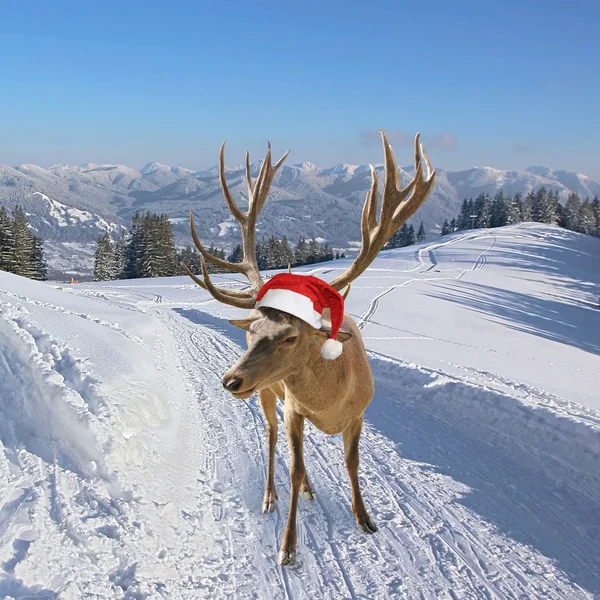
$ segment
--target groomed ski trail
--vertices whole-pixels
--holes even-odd
[[[208,597],[313,598],[593,598],[536,549],[536,535],[546,544],[548,536],[560,534],[570,569],[596,584],[593,544],[594,526],[584,538],[580,530],[569,535],[570,523],[581,521],[582,516],[562,509],[561,497],[570,490],[571,480],[588,482],[577,491],[592,501],[600,486],[591,475],[563,467],[559,474],[560,457],[548,457],[548,469],[540,470],[538,455],[523,463],[532,450],[513,438],[508,446],[498,448],[486,428],[477,429],[429,409],[450,386],[452,399],[460,403],[464,393],[475,403],[495,392],[454,382],[434,373],[371,356],[378,390],[366,417],[373,415],[374,424],[367,425],[361,444],[361,479],[366,502],[380,528],[374,537],[358,532],[350,508],[350,495],[340,436],[325,436],[307,424],[305,450],[307,469],[317,495],[316,503],[301,502],[298,518],[299,536],[299,564],[293,568],[280,569],[274,561],[287,516],[289,478],[288,459],[281,408],[279,412],[280,437],[277,449],[276,478],[279,500],[276,512],[265,516],[260,511],[266,468],[264,421],[256,397],[245,403],[231,398],[221,389],[220,376],[240,355],[243,336],[225,323],[199,311],[187,308],[159,312],[177,341],[182,364],[198,406],[205,474],[199,478],[199,507],[194,521],[204,523],[208,516],[214,531],[221,531],[209,552],[202,527],[191,527],[185,536],[185,560],[176,566],[194,582],[196,597],[204,597],[198,572],[214,571]],[[435,465],[403,455],[403,448],[416,446],[427,456],[429,444],[434,446],[432,454],[452,463],[451,473],[463,473],[486,489],[486,509],[511,521],[511,508],[519,514],[518,524],[524,528],[528,517],[537,525],[528,545],[502,532],[504,524],[485,519],[464,500],[477,492]],[[381,430],[382,414],[397,433],[388,438]],[[386,383],[391,375],[399,384],[393,391]],[[412,409],[422,420],[406,419]],[[498,441],[506,441],[506,431],[497,432]],[[500,474],[492,477],[487,469],[493,465]],[[541,531],[551,525],[553,533]],[[505,486],[514,477],[515,486]],[[597,497],[591,512],[598,509]]]

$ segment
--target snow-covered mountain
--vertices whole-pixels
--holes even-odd
[[[288,512],[290,475],[282,405],[278,402],[279,441],[276,448],[275,481],[279,497],[275,513],[261,514],[266,468],[265,420],[257,397],[236,401],[222,388],[221,377],[246,347],[245,333],[227,321],[248,313],[218,303],[186,277],[66,285],[28,280],[0,271],[0,598],[73,600],[320,599],[499,599],[591,600],[600,598],[600,354],[598,297],[600,240],[554,227],[523,224],[514,227],[460,232],[432,242],[380,253],[371,267],[354,282],[345,307],[360,326],[375,381],[375,396],[367,409],[360,444],[360,481],[367,507],[380,531],[368,537],[356,528],[341,435],[327,436],[306,423],[304,450],[307,471],[318,498],[313,503],[301,499],[298,509],[298,559],[295,567],[278,567],[276,559]],[[331,280],[350,264],[347,259],[298,270]],[[219,285],[235,286],[236,276],[216,276]]]
[[[123,226],[128,227],[135,211],[167,212],[172,218],[177,241],[181,244],[189,242],[188,212],[191,208],[196,214],[199,232],[205,240],[229,249],[238,240],[237,224],[232,223],[220,190],[217,167],[199,171],[151,162],[140,170],[117,164],[99,165],[91,163],[78,166],[58,165],[45,169],[34,165],[0,166],[0,204],[11,206],[20,202],[30,215],[32,224],[46,243],[52,258],[51,265],[66,271],[73,266],[73,242],[84,248],[105,231],[117,232]],[[308,161],[297,165],[285,164],[275,177],[268,202],[257,225],[262,234],[286,235],[294,241],[301,235],[325,239],[334,246],[347,247],[360,239],[359,221],[364,198],[370,184],[369,165],[340,164],[323,170]],[[438,232],[444,219],[455,216],[463,199],[485,191],[492,195],[501,189],[510,194],[529,191],[543,186],[558,191],[564,199],[569,192],[576,192],[582,197],[600,195],[600,183],[580,174],[537,166],[519,172],[482,167],[454,172],[437,168],[437,183],[431,196],[412,220],[417,223],[423,219],[427,232]],[[227,176],[233,196],[243,207],[245,199],[245,172],[241,164],[227,168]],[[399,169],[404,185],[410,180],[413,167]],[[252,172],[256,176],[263,161],[252,163]],[[383,175],[383,165],[377,165],[377,173]]]

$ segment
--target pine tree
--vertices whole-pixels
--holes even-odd
[[[450,227],[447,219],[445,219],[442,226],[440,235],[443,236],[448,235],[450,232]]]
[[[522,212],[521,210],[522,217],[522,221],[525,222],[534,221],[534,211],[535,197],[534,192],[535,191],[531,190],[522,201]]]
[[[457,229],[462,230],[470,229],[472,225],[471,213],[473,215],[474,204],[472,199],[464,199],[461,208],[457,221]]]
[[[317,242],[314,238],[309,241],[308,248],[308,264],[313,264],[319,261],[320,254],[320,250]]]
[[[408,226],[407,234],[406,238],[405,243],[406,246],[415,244],[415,234],[414,227],[412,224]]]
[[[16,265],[15,244],[12,224],[5,207],[0,207],[0,270],[15,273],[16,271]]]
[[[560,226],[573,231],[580,231],[581,227],[579,221],[580,215],[581,203],[578,195],[572,192],[568,197],[562,211],[561,217],[559,221]]]
[[[258,268],[261,270],[268,269],[268,260],[266,246],[266,241],[264,237],[256,244],[256,256]]]
[[[300,238],[294,252],[294,264],[298,266],[303,265],[308,263],[309,249],[308,244],[304,238]]]
[[[34,235],[33,240],[33,253],[31,259],[35,270],[32,279],[43,281],[47,279],[47,264],[44,255],[41,239]]]
[[[106,281],[114,278],[114,252],[111,238],[107,232],[98,239],[96,251],[94,257],[94,266],[93,273],[95,281]]]
[[[594,214],[595,220],[596,228],[600,228],[600,199],[596,196],[595,196],[591,203]]]
[[[167,214],[161,214],[158,218],[156,225],[157,238],[156,253],[155,260],[158,264],[156,271],[159,277],[166,277],[175,275],[177,270],[177,252],[174,245],[171,222]],[[215,250],[213,253],[220,258],[224,258],[220,251]]]
[[[234,248],[232,252],[229,256],[228,259],[229,261],[234,263],[238,263],[242,262],[243,258],[243,250],[241,244],[237,244]]]
[[[507,202],[508,206],[507,225],[513,225],[521,222],[522,202],[521,198],[518,193],[514,198],[508,198]]]
[[[596,221],[592,203],[586,199],[581,205],[579,213],[579,222],[581,233],[584,233],[588,235],[593,235],[596,229]]]
[[[452,218],[451,222],[450,220],[449,229],[450,233],[457,231],[458,227],[457,228],[457,223],[455,218]]]
[[[491,225],[491,203],[490,205],[489,195],[481,193],[476,199],[474,203],[474,214],[478,214],[475,220],[475,228],[489,228]]]
[[[490,227],[502,227],[508,224],[509,220],[509,200],[504,197],[502,190],[500,190],[493,199],[491,206]]]
[[[120,276],[124,279],[131,279],[139,277],[139,264],[141,252],[142,234],[142,216],[137,212],[132,219],[132,224],[127,239],[124,255],[122,275]]]
[[[419,244],[420,243],[426,240],[426,235],[424,225],[422,221],[421,222],[416,236],[416,240]]]
[[[16,206],[13,211],[12,230],[14,242],[15,256],[15,273],[24,277],[33,278],[37,273],[36,266],[33,261],[35,253],[35,241],[34,236],[29,228],[25,212],[20,206]]]
[[[125,263],[125,257],[127,245],[127,235],[121,235],[121,236],[114,246],[113,259],[113,279],[117,279],[122,277],[124,267]]]

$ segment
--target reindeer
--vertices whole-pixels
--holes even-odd
[[[258,267],[255,252],[255,235],[257,218],[266,200],[274,176],[288,155],[289,151],[275,164],[271,164],[271,143],[257,178],[253,182],[248,152],[245,164],[248,204],[248,211],[243,213],[233,200],[225,178],[224,142],[220,150],[219,170],[221,187],[230,212],[239,223],[242,236],[243,260],[237,264],[211,255],[198,239],[191,210],[190,215],[191,236],[201,256],[202,280],[184,266],[188,275],[217,300],[228,305],[252,311],[247,318],[228,321],[246,331],[248,349],[222,377],[223,387],[237,399],[249,399],[256,391],[266,420],[266,435],[268,443],[268,471],[262,506],[263,513],[273,512],[278,498],[274,481],[274,459],[278,433],[276,410],[277,396],[284,401],[284,419],[289,447],[291,489],[288,519],[278,557],[279,565],[295,564],[297,543],[296,518],[299,493],[308,501],[316,498],[306,473],[303,455],[303,435],[305,418],[327,435],[343,434],[345,461],[352,489],[352,510],[359,529],[370,535],[378,530],[364,505],[358,480],[359,444],[365,410],[374,394],[374,381],[359,328],[350,316],[345,314],[336,340],[344,344],[342,354],[334,360],[324,360],[320,350],[331,331],[327,324],[328,310],[323,312],[324,324],[319,330],[291,314],[272,308],[255,308],[256,298],[264,282]],[[413,179],[403,190],[393,152],[384,132],[380,129],[384,153],[384,183],[378,219],[378,178],[374,167],[370,166],[372,183],[364,204],[361,223],[362,243],[359,253],[347,270],[329,283],[337,292],[346,288],[346,296],[352,283],[372,262],[388,240],[423,203],[433,188],[435,173],[417,134],[414,145],[415,171]],[[214,286],[207,271],[206,261],[226,270],[245,275],[251,286],[241,291]]]

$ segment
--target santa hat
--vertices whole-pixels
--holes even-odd
[[[277,309],[295,316],[317,329],[322,329],[322,313],[325,308],[330,308],[331,335],[322,346],[321,353],[326,360],[334,360],[342,353],[343,345],[336,338],[342,323],[344,312],[344,299],[332,286],[317,277],[287,273],[281,273],[271,278],[261,289],[258,294],[255,308],[268,307]]]

